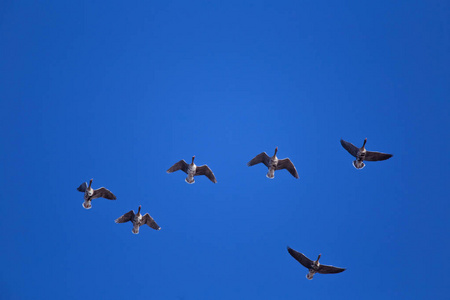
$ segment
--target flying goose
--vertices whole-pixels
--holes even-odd
[[[294,250],[289,247],[287,247],[288,251],[293,258],[294,258],[301,264],[308,269],[309,269],[309,273],[305,276],[310,280],[314,278],[313,277],[315,273],[326,274],[333,274],[342,272],[346,270],[345,268],[340,268],[332,266],[325,265],[321,265],[319,262],[321,255],[320,253],[316,261],[313,261],[308,258],[303,254]]]
[[[367,141],[367,138],[366,138],[362,147],[358,148],[351,143],[347,142],[342,139],[340,140],[341,144],[352,156],[356,157],[356,160],[352,162],[353,166],[357,169],[361,169],[364,168],[365,164],[363,162],[364,160],[369,161],[379,161],[386,160],[393,156],[392,154],[384,154],[386,153],[368,151],[365,149],[365,145]]]
[[[134,224],[133,225],[132,233],[137,234],[139,233],[139,227],[145,224],[152,228],[156,230],[160,230],[161,229],[151,216],[148,213],[143,216],[140,214],[141,206],[140,204],[137,214],[134,213],[134,210],[132,210],[115,220],[115,223],[124,223],[130,221]]]
[[[84,192],[84,200],[83,204],[82,204],[85,209],[89,209],[92,207],[91,202],[93,199],[100,198],[104,198],[110,200],[116,200],[116,196],[111,192],[107,189],[103,187],[100,188],[95,190],[91,188],[92,183],[94,179],[91,179],[88,186],[86,182],[82,183],[77,189],[78,191],[83,192]]]
[[[209,167],[207,165],[197,166],[194,163],[195,155],[194,157],[193,155],[191,164],[187,164],[184,160],[181,160],[175,164],[167,170],[167,173],[171,173],[180,170],[188,174],[188,175],[185,180],[187,183],[191,184],[195,183],[194,176],[203,175],[204,175],[210,179],[213,183],[217,183],[217,181],[213,173]]]
[[[260,163],[264,163],[268,168],[268,172],[266,177],[273,179],[275,170],[287,169],[296,179],[300,178],[294,165],[289,158],[282,159],[278,159],[276,156],[277,150],[278,152],[278,147],[276,147],[273,157],[269,157],[265,152],[260,153],[247,163],[248,166],[252,166]]]

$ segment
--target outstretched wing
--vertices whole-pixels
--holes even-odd
[[[123,215],[117,219],[116,218],[115,223],[124,223],[130,221],[134,218],[135,214],[133,210],[132,210],[127,213]]]
[[[293,257],[301,264],[306,268],[310,269],[312,267],[313,261],[308,258],[303,254],[292,249],[293,248],[287,247],[288,251],[292,257]]]
[[[146,224],[150,227],[156,230],[160,230],[161,228],[148,213],[144,215],[142,220],[142,224]]]
[[[320,265],[317,271],[318,273],[325,274],[333,274],[342,272],[346,270],[345,268],[340,268],[332,266],[324,265]]]
[[[76,189],[79,191],[84,193],[86,191],[87,187],[87,184],[88,183],[84,182]]]
[[[386,160],[393,156],[392,154],[388,154],[379,152],[366,151],[366,154],[364,160],[369,161],[379,161]]]
[[[351,143],[347,142],[342,139],[340,141],[342,146],[353,156],[356,157],[356,156],[358,152],[359,148],[358,148]]]
[[[250,161],[246,164],[249,166],[252,166],[260,163],[264,163],[265,166],[266,164],[266,167],[269,167],[270,158],[264,151],[256,156]]]
[[[210,179],[213,183],[217,183],[217,181],[213,173],[210,168],[207,165],[197,166],[195,176],[202,175],[204,175]]]
[[[91,198],[92,199],[100,198],[104,198],[110,200],[116,200],[116,196],[111,192],[107,189],[103,187],[96,190],[95,189]]]
[[[298,179],[299,177],[299,176],[296,169],[294,165],[290,160],[289,158],[284,158],[286,159],[282,159],[278,160],[278,162],[276,170],[287,169],[294,177]]]
[[[167,173],[171,173],[176,171],[181,170],[186,173],[187,173],[188,169],[188,165],[184,160],[180,160],[180,161],[176,163],[171,167],[167,170]]]

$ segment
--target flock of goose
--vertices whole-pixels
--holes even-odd
[[[275,171],[285,169],[293,176],[298,179],[299,175],[292,161],[288,158],[282,159],[278,159],[276,155],[278,150],[276,146],[274,155],[271,157],[265,152],[260,153],[247,163],[248,167],[262,163],[268,168],[267,177],[273,180]],[[388,159],[394,155],[378,152],[368,151],[364,148],[367,141],[367,137],[360,149],[351,143],[340,139],[341,144],[352,156],[356,158],[352,163],[356,169],[361,169],[365,167],[364,161],[380,161]],[[311,280],[315,273],[326,274],[333,274],[342,272],[346,269],[327,265],[321,265],[319,261],[321,253],[315,261],[310,259],[303,254],[293,249],[288,247],[289,254],[308,270],[307,279]],[[181,170],[187,174],[185,181],[190,184],[195,183],[194,177],[202,174],[214,183],[218,183],[211,169],[206,165],[196,166],[194,162],[195,156],[193,156],[190,165],[184,160],[180,160],[168,169],[166,173],[172,173]],[[132,210],[126,213],[115,220],[116,223],[125,223],[131,221],[133,225],[132,233],[138,234],[140,226],[145,224],[156,230],[162,229],[151,216],[147,213],[143,216],[140,214],[141,206],[139,206],[137,214]],[[91,200],[99,198],[104,198],[110,200],[116,200],[116,196],[110,191],[104,187],[94,190],[91,186],[94,179],[90,179],[89,185],[85,182],[80,185],[77,190],[84,193],[84,201],[82,205],[86,210],[92,207]]]

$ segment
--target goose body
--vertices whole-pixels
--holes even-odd
[[[183,160],[181,160],[175,164],[167,170],[167,173],[172,173],[176,171],[181,170],[187,174],[187,176],[185,180],[187,183],[191,184],[195,183],[194,176],[203,175],[204,175],[214,183],[218,183],[213,173],[210,168],[206,165],[198,166],[196,166],[194,162],[195,156],[192,157],[192,161],[189,165]]]
[[[352,162],[353,166],[357,169],[361,169],[365,167],[364,160],[369,161],[379,161],[386,160],[393,156],[392,154],[388,154],[379,152],[368,151],[364,148],[367,141],[367,138],[366,138],[361,148],[356,147],[352,143],[345,141],[342,138],[340,141],[343,148],[347,150],[350,154],[356,158],[356,160]]]
[[[252,160],[247,163],[248,166],[252,166],[257,164],[262,163],[268,167],[268,171],[266,177],[272,179],[274,178],[274,174],[276,170],[287,169],[291,174],[293,176],[298,179],[299,177],[298,173],[294,165],[289,158],[282,159],[278,159],[276,155],[278,148],[276,147],[274,155],[271,157],[268,156],[266,152],[263,152],[254,157]]]
[[[306,276],[309,280],[313,279],[313,277],[315,273],[326,274],[334,274],[342,272],[346,270],[345,268],[340,268],[332,266],[319,264],[319,260],[321,256],[321,254],[320,253],[316,261],[313,261],[308,258],[303,254],[289,247],[288,246],[288,251],[292,257],[309,270],[308,274]]]
[[[86,182],[85,182],[80,185],[77,189],[78,191],[83,192],[84,192],[84,200],[83,204],[82,204],[85,209],[90,209],[92,206],[91,202],[93,199],[100,198],[104,198],[110,200],[116,200],[116,196],[111,192],[107,189],[103,187],[100,188],[95,190],[91,187],[93,180],[94,179],[91,179],[88,186]]]
[[[188,167],[187,176],[185,180],[187,183],[191,184],[195,183],[194,177],[196,174],[197,166],[192,162],[192,163],[188,165]]]
[[[140,214],[141,207],[140,205],[138,211],[135,215],[134,210],[132,210],[125,214],[115,220],[115,223],[124,223],[130,221],[133,223],[132,233],[137,234],[139,233],[139,227],[145,224],[152,228],[156,230],[160,230],[161,228],[148,213],[143,216]]]
[[[270,158],[269,162],[268,173],[266,175],[267,178],[273,179],[274,177],[275,170],[277,169],[278,163],[278,159],[275,154],[274,156]]]

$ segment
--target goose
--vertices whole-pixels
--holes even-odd
[[[358,148],[351,143],[343,140],[343,139],[340,140],[341,144],[352,156],[356,157],[356,160],[352,162],[353,166],[357,169],[361,169],[365,167],[364,160],[369,161],[379,161],[386,160],[392,157],[394,155],[378,152],[367,151],[365,148],[365,145],[367,141],[367,138],[365,138],[362,148]]]
[[[204,175],[210,179],[213,183],[217,183],[217,181],[213,173],[209,167],[207,165],[197,166],[194,164],[195,154],[192,158],[192,160],[191,164],[187,164],[184,160],[181,160],[175,164],[167,170],[167,173],[171,173],[180,170],[188,174],[188,175],[185,180],[187,183],[191,184],[195,183],[194,176],[203,175]]]
[[[340,268],[332,266],[325,265],[321,265],[319,262],[321,255],[320,253],[316,261],[313,261],[308,258],[303,254],[292,249],[293,248],[287,247],[288,251],[292,257],[309,270],[309,272],[306,276],[307,279],[312,280],[315,273],[326,274],[333,274],[342,272],[346,270],[345,268]]]
[[[254,157],[252,160],[247,163],[248,166],[252,166],[260,163],[264,163],[268,168],[268,172],[265,176],[273,180],[275,170],[287,169],[294,177],[298,179],[299,177],[298,173],[294,165],[289,158],[279,159],[276,156],[278,149],[276,146],[274,155],[271,157],[268,156],[266,152],[263,152]]]
[[[103,187],[100,188],[95,190],[91,188],[92,183],[94,179],[91,179],[88,186],[86,182],[85,182],[80,185],[77,189],[79,191],[84,193],[84,200],[83,204],[82,204],[85,209],[89,209],[92,207],[91,202],[93,199],[100,198],[104,198],[110,200],[116,200],[116,196],[111,192],[107,189]]]
[[[115,223],[125,223],[129,221],[133,222],[133,226],[132,233],[137,234],[139,233],[139,229],[142,225],[146,224],[150,227],[156,230],[160,230],[161,229],[151,216],[148,213],[143,216],[140,214],[141,206],[142,205],[140,205],[137,213],[135,214],[133,209],[115,220]]]

